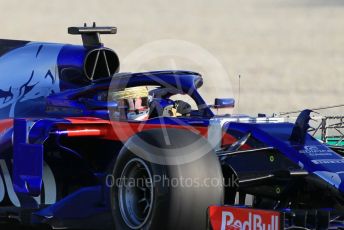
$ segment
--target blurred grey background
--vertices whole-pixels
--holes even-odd
[[[259,112],[272,113],[340,104],[344,104],[344,1],[338,0],[247,0],[243,1],[233,0],[179,0],[169,1],[147,0],[136,1],[130,0],[25,0],[0,0],[1,38],[73,43],[81,43],[80,36],[67,35],[67,27],[80,25],[84,22],[96,21],[98,25],[112,25],[118,27],[118,34],[113,36],[103,36],[102,41],[109,47],[117,51],[119,55],[123,59],[139,48],[148,43],[163,39],[178,39],[194,44],[210,53],[225,68],[226,76],[216,76],[199,64],[192,63],[191,59],[185,60],[167,56],[151,60],[142,60],[141,70],[133,66],[133,71],[156,69],[182,69],[186,68],[202,73],[209,86],[203,92],[210,103],[214,96],[220,97],[233,96],[239,100],[238,76],[241,75],[240,103],[235,112],[254,114]],[[321,112],[332,114],[344,114],[344,107]],[[130,71],[130,65],[123,71]]]

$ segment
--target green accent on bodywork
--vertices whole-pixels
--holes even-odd
[[[272,154],[269,158],[270,162],[274,162],[275,159],[273,155]]]

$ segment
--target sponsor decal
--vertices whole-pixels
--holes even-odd
[[[260,210],[256,209],[246,208],[242,208],[230,206],[210,206],[208,212],[209,213],[210,223],[213,230],[275,230],[280,230],[280,213],[275,211]]]
[[[304,146],[302,150],[299,151],[299,153],[304,154],[306,154],[310,156],[324,156],[333,155],[333,152],[329,149],[325,147],[325,149],[323,146],[309,145],[308,146]]]
[[[313,160],[311,161],[315,164],[340,164],[344,163],[344,159],[320,159],[318,160]]]

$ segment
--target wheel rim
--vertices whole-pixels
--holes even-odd
[[[142,227],[147,221],[151,212],[153,200],[153,182],[150,170],[146,163],[142,160],[138,158],[134,158],[129,161],[124,167],[121,176],[121,181],[120,183],[118,197],[120,213],[121,213],[123,219],[127,226],[133,229],[138,229]]]

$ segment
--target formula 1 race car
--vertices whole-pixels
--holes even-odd
[[[0,40],[0,220],[7,223],[17,222],[28,225],[47,225],[53,228],[132,229],[277,229],[297,227],[315,229],[338,228],[343,227],[344,191],[344,150],[340,146],[332,147],[314,138],[308,133],[311,110],[301,112],[295,123],[286,122],[283,118],[260,116],[255,118],[243,115],[215,115],[213,110],[234,107],[234,99],[218,97],[213,105],[207,105],[198,90],[203,82],[200,74],[188,71],[159,71],[139,73],[119,73],[120,62],[116,53],[100,43],[99,34],[116,34],[116,27],[85,27],[69,27],[68,33],[82,35],[83,45],[75,45],[7,40]]]

